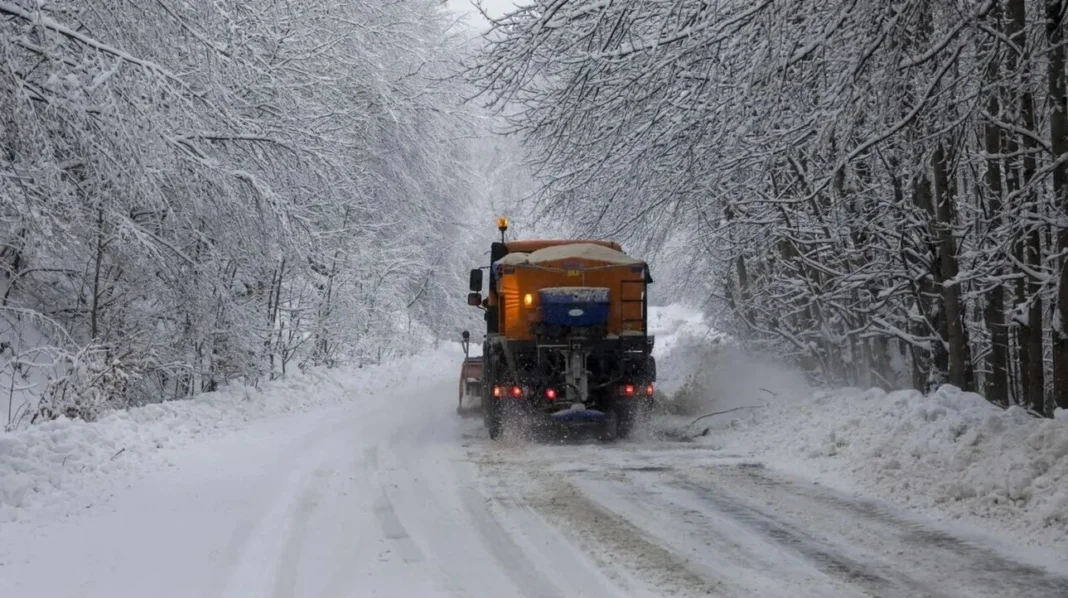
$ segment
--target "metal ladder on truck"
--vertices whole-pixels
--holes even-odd
[[[637,323],[643,336],[647,336],[647,303],[645,299],[646,291],[646,283],[643,276],[643,280],[624,280],[620,281],[621,303],[621,332],[629,330],[627,325]],[[626,305],[637,303],[641,303],[641,313],[639,318],[627,318],[627,312]],[[637,294],[638,299],[628,298],[627,285],[639,285],[640,288]]]

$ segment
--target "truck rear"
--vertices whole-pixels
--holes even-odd
[[[551,423],[599,426],[609,437],[626,437],[651,403],[656,369],[651,353],[655,339],[648,333],[647,285],[652,282],[646,263],[625,254],[617,243],[604,241],[503,241],[492,245],[487,298],[482,299],[482,269],[472,270],[469,303],[485,310],[487,331],[483,346],[483,418],[492,438],[498,438],[504,425]]]

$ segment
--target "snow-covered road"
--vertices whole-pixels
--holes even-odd
[[[169,466],[134,480],[107,499],[63,520],[8,525],[0,555],[0,596],[7,598],[205,598],[509,596],[523,597],[754,596],[968,596],[1061,597],[1068,595],[1068,578],[1005,556],[1009,549],[975,538],[964,539],[885,506],[857,500],[695,444],[655,441],[563,446],[491,443],[477,420],[459,420],[452,411],[453,372],[445,371],[371,396],[351,388],[351,400],[301,413],[277,416],[216,439],[183,447],[168,455]]]
[[[671,443],[609,447],[536,447],[483,455],[484,478],[498,480],[512,504],[540,512],[552,526],[568,530],[571,537],[596,557],[605,572],[638,572],[664,595],[771,596],[950,596],[1068,596],[1068,576],[1010,558],[1011,548],[989,538],[961,537],[934,524],[895,511],[892,507],[850,497],[808,482],[769,471],[761,464],[724,456],[710,456],[707,450]],[[629,589],[614,595],[632,595]]]

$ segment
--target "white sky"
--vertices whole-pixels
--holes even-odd
[[[482,5],[487,12],[492,16],[500,16],[513,9],[516,4],[525,4],[525,0],[481,0]],[[450,8],[458,12],[468,14],[477,19],[481,19],[481,17],[473,5],[474,0],[448,0],[446,5]]]

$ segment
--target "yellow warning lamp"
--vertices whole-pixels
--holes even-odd
[[[533,305],[533,295],[529,293],[526,293],[523,298],[524,307],[529,308]]]
[[[509,225],[509,220],[505,217],[502,216],[497,218],[497,227],[501,234],[501,242],[504,243],[505,241],[505,233],[508,229]]]

